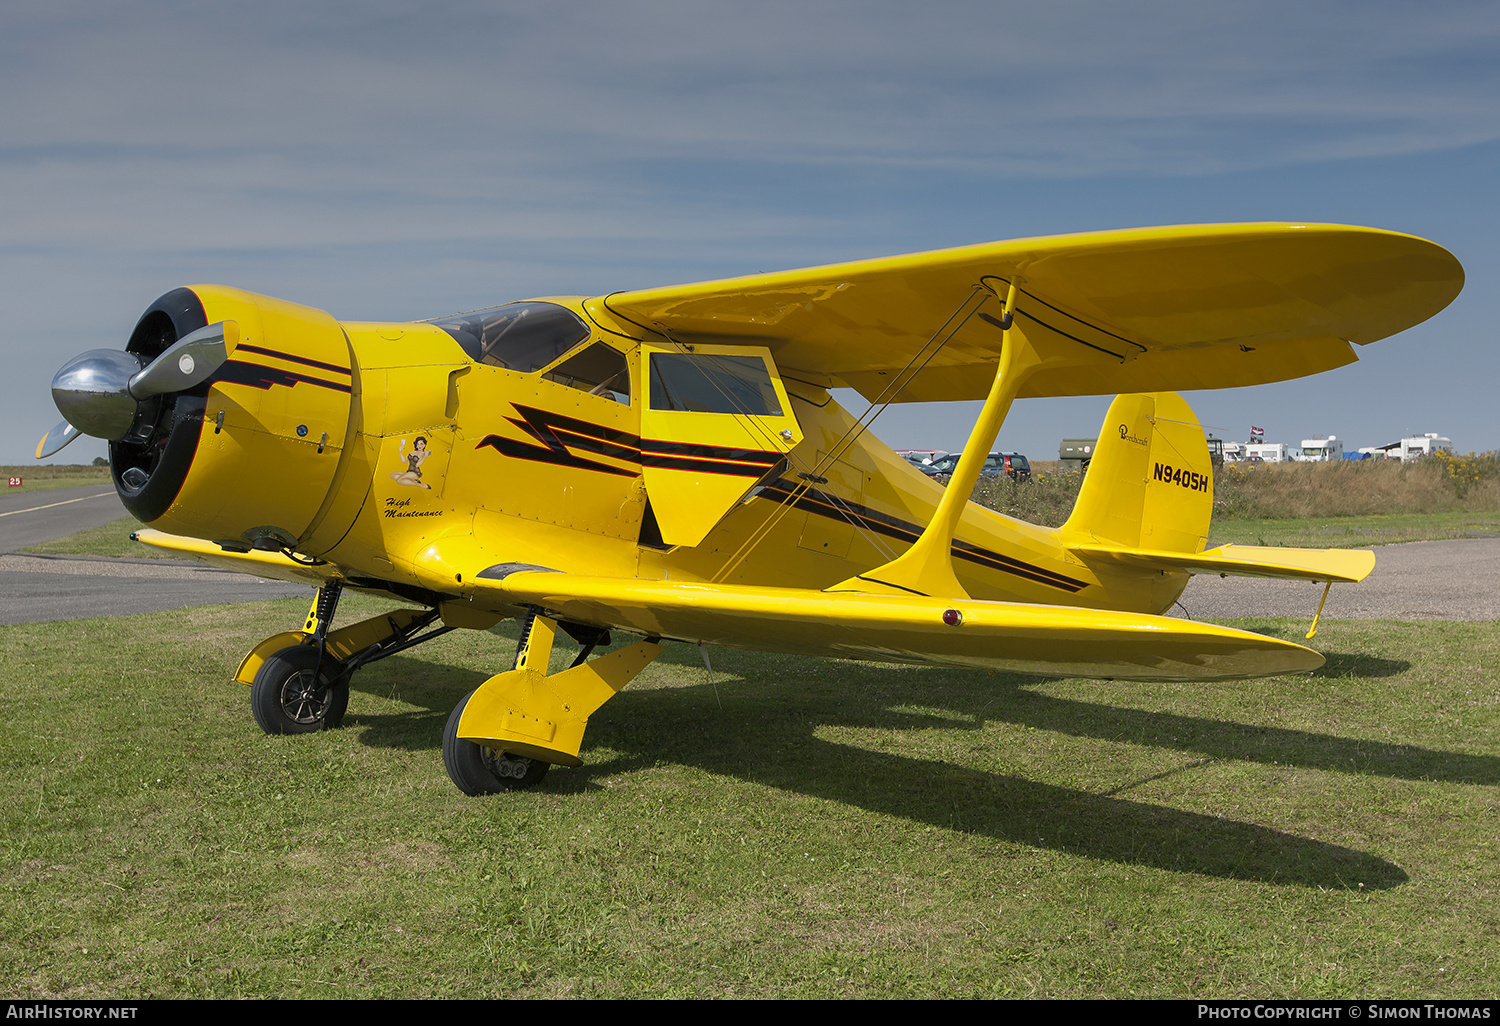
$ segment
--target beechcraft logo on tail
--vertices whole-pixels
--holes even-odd
[[[1142,437],[1130,434],[1126,424],[1121,423],[1118,428],[1120,438],[1125,441],[1144,446],[1150,445],[1148,440]]]
[[[1209,476],[1159,463],[1154,463],[1154,480],[1161,482],[1178,485],[1190,490],[1205,492],[1209,491]]]

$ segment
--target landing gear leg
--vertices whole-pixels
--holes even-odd
[[[328,631],[341,595],[342,582],[336,577],[320,588],[309,612],[304,642],[278,650],[263,662],[255,674],[251,689],[251,709],[257,724],[268,734],[300,734],[338,727],[348,706],[348,675],[343,664],[327,652]]]
[[[523,627],[515,668],[494,676],[464,699],[449,718],[443,740],[444,761],[451,779],[465,794],[478,795],[531,786],[541,780],[548,764],[579,766],[582,737],[589,715],[636,677],[660,653],[663,645],[653,638],[584,662],[585,658],[606,635],[591,628],[569,629],[585,650],[572,667],[555,674],[548,673],[550,655],[559,622],[533,611]]]
[[[362,666],[410,648],[456,629],[448,626],[425,630],[440,618],[440,610],[398,609],[337,630],[330,630],[343,584],[335,578],[318,591],[302,631],[287,631],[262,641],[243,659],[235,679],[251,686],[251,708],[257,724],[269,734],[298,734],[339,727],[347,706],[350,677]]]

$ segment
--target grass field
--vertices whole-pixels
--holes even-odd
[[[1,833],[0,990],[17,997],[928,997],[1489,997],[1500,974],[1500,777],[1498,624],[1325,621],[1317,639],[1330,664],[1314,675],[1211,685],[1111,684],[714,651],[711,683],[695,650],[678,645],[592,719],[580,770],[555,769],[539,791],[466,799],[445,778],[438,747],[447,710],[510,657],[509,638],[463,631],[361,671],[344,730],[299,738],[265,738],[249,718],[246,688],[226,680],[241,654],[258,639],[302,620],[304,604],[290,600],[116,619],[0,628],[4,827]],[[1303,625],[1268,619],[1240,625],[1287,637]],[[345,600],[349,617],[382,608],[359,597]]]
[[[1500,976],[1500,684],[1500,623],[1323,621],[1316,642],[1329,664],[1316,674],[1223,684],[1119,684],[713,651],[711,679],[694,649],[678,644],[591,720],[581,769],[555,769],[537,791],[469,800],[448,782],[438,749],[448,710],[511,657],[515,631],[459,632],[359,673],[344,730],[298,738],[265,738],[249,717],[248,689],[227,680],[244,652],[263,637],[301,623],[306,603],[288,600],[101,620],[0,627],[0,772],[8,798],[0,838],[0,991],[18,997],[860,997],[1489,998]],[[1252,477],[1216,517],[1211,540],[1327,547],[1500,532],[1483,479],[1448,497],[1442,475],[1388,469],[1320,493],[1343,517],[1259,517],[1293,478]],[[51,551],[148,557],[125,520],[41,548]],[[1066,480],[1034,490],[995,488],[992,503],[1030,503],[1042,523],[1069,502]],[[1364,486],[1409,512],[1378,515],[1350,511]],[[1305,622],[1257,619],[1236,625],[1300,641]],[[386,607],[356,595],[344,600],[341,623]]]
[[[138,558],[169,558],[170,554],[154,547],[131,540],[131,535],[143,527],[139,521],[127,516],[102,526],[84,530],[68,536],[39,544],[23,550],[28,553],[103,556]]]
[[[81,485],[96,484],[108,486],[112,483],[108,467],[61,465],[34,465],[0,466],[0,474],[8,479],[18,477],[23,481],[23,485],[7,487],[8,492],[26,492]]]
[[[1261,519],[1228,517],[1215,519],[1210,530],[1210,546],[1229,543],[1316,548],[1345,548],[1366,547],[1415,541],[1494,536],[1500,533],[1500,513],[1443,512],[1439,513],[1412,513],[1360,516]]]

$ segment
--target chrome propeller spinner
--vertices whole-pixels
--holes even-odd
[[[237,331],[234,322],[226,321],[205,326],[183,337],[146,364],[139,355],[123,350],[90,350],[66,362],[52,380],[53,399],[65,419],[41,438],[35,455],[40,459],[58,452],[82,433],[115,442],[126,438],[144,403],[157,396],[193,388],[209,378],[228,358],[226,339]]]

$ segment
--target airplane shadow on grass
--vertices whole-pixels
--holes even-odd
[[[1029,780],[1014,775],[985,772],[918,756],[885,754],[813,737],[811,723],[791,714],[782,721],[788,731],[771,744],[749,744],[741,725],[726,719],[718,729],[705,730],[699,716],[677,723],[651,708],[650,725],[663,745],[660,751],[587,765],[558,782],[558,791],[581,791],[593,785],[593,778],[673,759],[718,774],[836,802],[918,823],[1113,862],[1219,877],[1332,889],[1386,889],[1408,881],[1403,869],[1379,857],[1258,825]],[[643,721],[630,718],[601,733],[599,744],[613,747],[638,742]]]
[[[1388,889],[1408,880],[1403,869],[1378,857],[1264,827],[1119,797],[1120,789],[1100,794],[970,768],[913,753],[887,754],[820,739],[814,731],[828,725],[877,730],[981,730],[985,722],[1008,722],[1071,736],[1179,750],[1200,757],[1187,770],[1219,758],[1413,780],[1492,784],[1500,782],[1500,759],[1169,713],[1157,713],[1059,697],[1034,690],[1039,678],[917,667],[892,669],[868,664],[820,662],[817,670],[782,682],[773,666],[734,674],[732,653],[716,653],[715,684],[624,691],[591,718],[580,768],[553,774],[543,786],[560,795],[589,789],[597,778],[673,761],[719,774],[942,827],[1109,860],[1228,878],[1332,888]],[[369,746],[437,750],[448,713],[460,698],[486,679],[487,674],[398,656],[378,675],[372,669],[354,680],[357,689],[384,696],[396,688],[401,699],[424,710],[390,716],[350,716],[347,722]],[[1363,656],[1331,656],[1332,675],[1387,675],[1405,668],[1402,663]],[[688,666],[698,658],[693,649],[673,646],[662,661]],[[589,749],[628,753],[592,762]],[[915,703],[943,713],[909,711]]]

